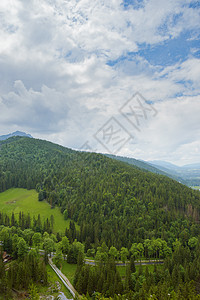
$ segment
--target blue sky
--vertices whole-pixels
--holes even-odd
[[[200,161],[200,53],[200,1],[172,0],[126,1],[116,0],[73,0],[69,1],[59,0],[27,0],[1,0],[0,5],[0,108],[2,113],[0,120],[0,135],[20,129],[36,137],[43,138],[78,150],[84,145],[89,145],[88,149],[99,152],[109,152],[146,160],[160,159],[179,164],[191,163]],[[119,133],[123,147],[115,146],[116,142],[109,148],[112,138],[108,134],[109,130]],[[139,107],[144,98],[150,103],[152,109],[146,110],[147,116]],[[139,122],[140,131],[133,121],[129,120],[130,116]],[[156,115],[150,114],[154,111],[158,111]],[[123,109],[130,109],[123,114]]]
[[[113,61],[108,61],[109,65],[113,66],[120,61],[128,59],[129,60],[134,60],[135,56],[139,55],[148,61],[151,65],[156,66],[164,67],[172,65],[178,62],[182,62],[186,60],[191,56],[198,58],[200,58],[200,50],[199,46],[200,42],[198,35],[194,40],[190,30],[181,34],[176,38],[167,40],[160,44],[151,46],[152,45],[144,44],[139,45],[140,48],[137,52],[127,53]]]
[[[178,62],[182,62],[188,59],[191,55],[194,57],[199,58],[200,56],[200,51],[199,46],[200,44],[198,36],[197,39],[192,39],[192,35],[190,31],[188,31],[181,34],[176,38],[167,40],[160,44],[152,47],[147,45],[140,45],[140,50],[138,51],[139,55],[145,58],[150,64],[155,65],[153,66],[159,65],[162,67],[164,67],[172,65]]]

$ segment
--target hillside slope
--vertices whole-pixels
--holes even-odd
[[[104,241],[109,246],[113,245],[118,248],[122,246],[129,246],[134,242],[139,242],[145,239],[162,237],[171,245],[177,238],[182,239],[199,234],[199,227],[200,193],[190,189],[165,176],[154,174],[106,157],[104,155],[74,151],[46,141],[19,137],[14,137],[0,143],[0,192],[12,187],[18,187],[31,189],[36,188],[39,193],[39,201],[45,199],[51,204],[52,208],[56,205],[65,213],[65,217],[72,219],[80,225],[80,232],[74,234],[77,239],[87,244],[89,248],[92,243],[96,247]]]
[[[118,156],[110,154],[105,154],[107,157],[121,161],[137,167],[143,169],[144,169],[153,173],[167,176],[167,173],[166,173],[155,167],[145,162],[132,158],[120,156]]]
[[[161,169],[159,165],[157,168],[157,166],[150,163],[132,158],[119,156],[108,154],[106,154],[106,156],[129,164],[145,170],[149,171],[153,173],[162,175],[167,176],[175,180],[184,184],[186,184],[186,181],[182,178],[181,178],[179,174],[175,174],[171,173],[172,172],[167,169]]]

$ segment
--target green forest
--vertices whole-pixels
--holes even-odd
[[[199,223],[200,201],[200,193],[185,186],[163,175],[155,174],[99,154],[74,151],[46,141],[20,137],[15,137],[0,142],[0,193],[12,188],[36,189],[38,196],[38,201],[49,203],[53,211],[57,206],[69,225],[58,233],[53,232],[54,221],[52,217],[41,220],[40,214],[33,217],[22,211],[18,215],[10,214],[0,210],[0,240],[2,244],[2,252],[6,251],[12,255],[14,259],[8,271],[1,260],[0,265],[0,292],[10,299],[12,288],[17,289],[34,290],[34,284],[47,285],[46,266],[48,262],[48,254],[55,250],[55,264],[61,268],[64,255],[68,263],[78,264],[73,283],[79,294],[84,295],[88,299],[102,299],[111,297],[111,299],[200,299],[200,232]],[[156,265],[150,270],[148,266],[135,270],[135,261],[145,260],[163,261],[161,268]],[[115,265],[116,259],[122,261],[126,266],[126,275],[123,279]],[[86,256],[94,260],[97,264],[92,267],[84,263]],[[42,258],[39,254],[37,249],[43,249],[45,254]]]

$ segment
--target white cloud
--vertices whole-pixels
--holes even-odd
[[[9,126],[10,122],[14,126],[24,127],[32,132],[56,132],[61,129],[59,128],[67,118],[69,110],[69,107],[67,106],[66,99],[64,95],[43,85],[41,91],[27,90],[24,85],[21,81],[16,81],[14,86],[15,90],[14,92],[10,92],[6,95],[1,98],[0,108],[3,113],[0,120],[1,127]]]
[[[130,153],[141,158],[149,155],[149,158],[156,156],[180,160],[191,155],[197,159],[197,155],[190,149],[190,145],[198,150],[199,131],[197,115],[200,106],[198,96],[200,90],[199,81],[200,60],[191,56],[168,67],[153,66],[143,57],[137,54],[141,44],[153,46],[159,45],[164,41],[177,37],[186,30],[190,30],[192,36],[196,36],[199,26],[199,9],[190,7],[187,0],[166,1],[154,0],[144,1],[142,6],[137,9],[124,9],[121,0],[108,1],[102,0],[89,1],[39,0],[30,1],[18,0],[0,0],[0,104],[1,114],[0,123],[2,133],[18,129],[29,131],[35,136],[45,138],[72,147],[76,147],[93,138],[93,134],[113,115],[123,122],[118,111],[125,101],[137,91],[141,92],[146,99],[157,102],[159,114],[137,138],[137,144],[126,145],[122,150],[124,154]],[[107,65],[108,60],[118,60],[124,58],[114,66]],[[135,58],[131,61],[126,58],[128,52],[135,52]],[[183,122],[183,118],[188,119],[192,116],[186,127]],[[175,99],[178,94],[183,97]]]
[[[155,105],[158,112],[155,118],[149,120],[146,127],[144,127],[140,133],[135,132],[136,138],[135,142],[127,148],[127,154],[140,159],[150,160],[153,159],[164,159],[173,162],[184,163],[184,161],[197,161],[199,158],[199,153],[198,151],[200,144],[199,140],[200,136],[199,117],[200,113],[200,96],[194,97],[183,97],[164,102],[160,102]]]

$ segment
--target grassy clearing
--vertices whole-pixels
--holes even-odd
[[[118,266],[116,267],[119,273],[122,278],[125,278],[126,274],[126,267],[124,266]]]
[[[143,269],[144,273],[147,266],[149,271],[151,273],[153,273],[154,269],[154,265],[142,265],[142,271]],[[158,265],[157,263],[156,268],[159,269],[163,268],[163,265],[159,264]],[[140,267],[138,264],[136,267],[136,271],[138,271]]]
[[[48,203],[44,201],[40,202],[38,200],[38,193],[34,190],[28,190],[16,188],[16,189],[12,188],[0,194],[0,210],[10,215],[14,212],[16,218],[20,211],[23,211],[25,214],[30,213],[30,217],[36,216],[36,218],[39,213],[42,221],[49,217],[53,214],[55,222],[54,227],[54,233],[59,232],[64,234],[66,227],[69,227],[70,220],[65,220],[58,207],[51,209],[51,207]]]
[[[62,264],[62,268],[61,270],[64,275],[68,278],[71,283],[72,284],[73,284],[74,276],[76,271],[77,265],[75,264],[69,264],[65,261],[64,260]]]
[[[200,190],[200,186],[192,186],[193,190],[194,189]]]
[[[124,266],[117,266],[117,270],[119,271],[120,276],[124,279],[126,276],[126,267]],[[152,273],[154,270],[154,265],[147,265],[149,272]],[[138,265],[136,265],[135,267],[136,269],[136,273],[139,270],[140,266]],[[145,272],[146,266],[146,265],[142,265],[142,269],[144,273]],[[163,267],[162,265],[157,265],[157,269],[159,269]]]

